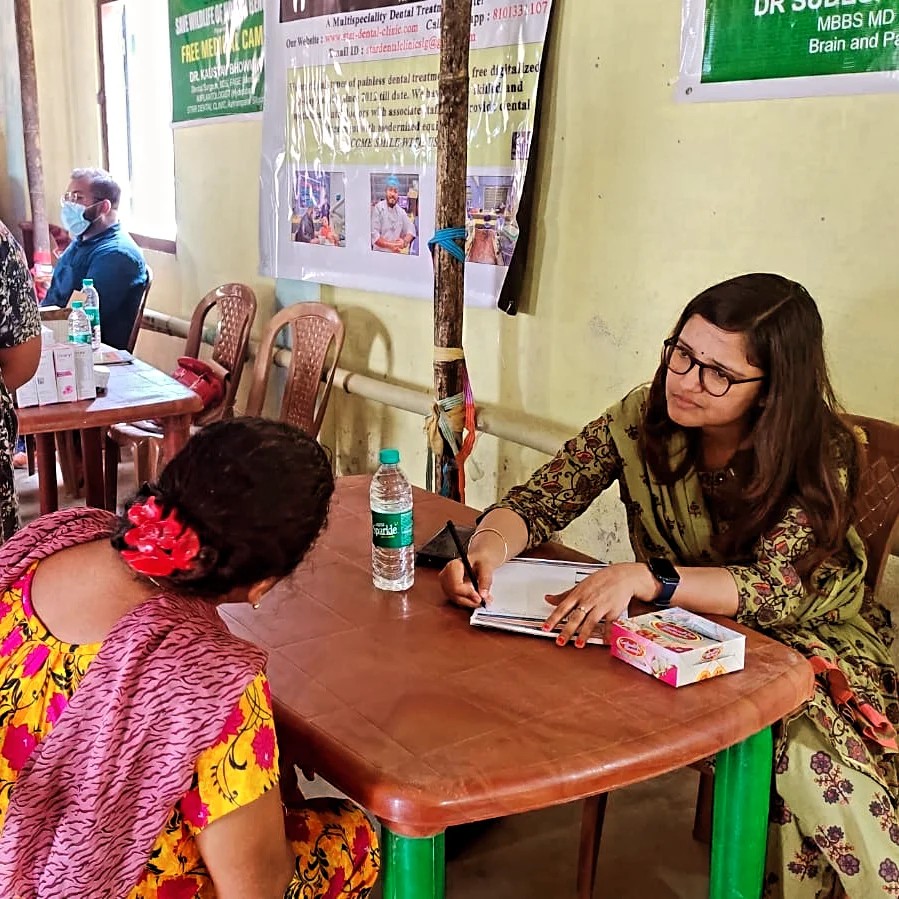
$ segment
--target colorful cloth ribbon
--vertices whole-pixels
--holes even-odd
[[[434,347],[435,362],[462,361],[463,392],[434,403],[432,413],[426,418],[425,427],[428,439],[428,453],[426,477],[427,490],[433,490],[433,458],[443,454],[444,442],[450,448],[457,468],[460,500],[464,503],[466,482],[464,465],[473,450],[476,440],[476,408],[462,348]],[[477,481],[484,473],[472,459],[473,477]],[[448,477],[443,477],[444,493],[449,491]],[[460,447],[455,435],[464,431],[464,436]]]
[[[896,730],[890,721],[874,707],[855,693],[841,669],[818,656],[811,656],[810,662],[815,673],[839,709],[856,721],[864,736],[888,750],[898,751]]]

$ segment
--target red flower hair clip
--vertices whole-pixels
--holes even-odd
[[[133,548],[119,551],[123,559],[134,571],[144,575],[166,577],[177,571],[189,570],[201,547],[200,539],[195,531],[178,520],[174,509],[164,518],[162,508],[152,494],[144,502],[132,504],[127,513],[128,521],[134,526],[123,535],[123,542]]]

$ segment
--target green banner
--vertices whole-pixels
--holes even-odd
[[[812,76],[899,72],[899,0],[706,0],[701,82],[705,84]]]
[[[263,105],[264,81],[263,12],[264,0],[228,0],[224,3],[205,0],[169,0],[169,14],[173,107],[173,124],[231,115],[261,113]]]

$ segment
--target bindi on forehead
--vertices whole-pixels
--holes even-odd
[[[697,316],[687,321],[680,335],[680,342],[698,358],[706,362],[717,364],[726,369],[733,371],[741,371],[748,366],[754,367],[748,356],[745,336],[741,333],[724,330]]]

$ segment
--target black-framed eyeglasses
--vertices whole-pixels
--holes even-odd
[[[696,365],[699,369],[699,380],[703,389],[712,396],[719,397],[724,396],[733,385],[763,381],[765,376],[746,378],[737,378],[729,374],[718,366],[706,364],[698,359],[675,339],[671,338],[665,341],[663,345],[663,361],[667,368],[675,374],[685,375]]]

